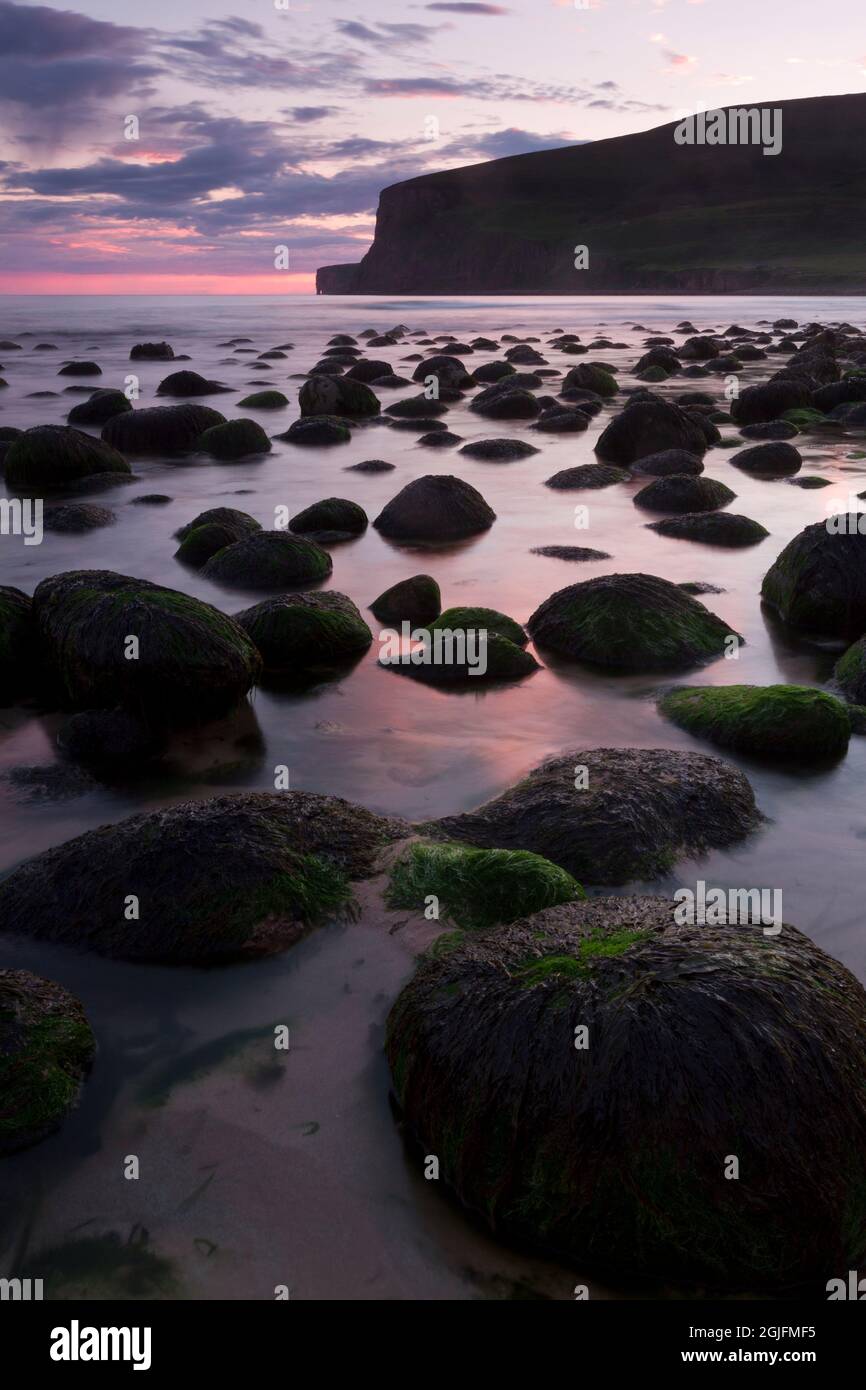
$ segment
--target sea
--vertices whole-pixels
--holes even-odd
[[[285,955],[239,967],[211,970],[124,964],[0,935],[0,963],[56,978],[82,999],[100,1045],[80,1106],[56,1136],[4,1162],[0,1196],[0,1275],[40,1257],[63,1297],[270,1298],[284,1285],[293,1299],[570,1299],[581,1282],[600,1298],[632,1298],[642,1291],[503,1245],[420,1172],[392,1115],[381,1040],[388,1007],[413,966],[406,948],[355,921],[325,925]],[[541,452],[515,463],[490,463],[419,445],[414,433],[365,425],[343,446],[301,449],[278,441],[265,457],[225,465],[200,458],[134,460],[135,482],[93,499],[116,512],[114,524],[83,535],[47,533],[39,546],[0,536],[0,582],[31,592],[43,577],[72,568],[112,569],[177,588],[235,613],[257,597],[222,589],[175,560],[176,530],[208,507],[238,507],[271,528],[280,507],[292,514],[328,495],[353,499],[373,518],[406,482],[429,473],[454,472],[480,490],[498,516],[490,530],[468,541],[430,549],[394,544],[373,529],[334,548],[330,588],[349,594],[379,636],[369,605],[384,589],[418,571],[436,575],[444,603],[492,606],[523,622],[548,594],[584,578],[634,571],[719,587],[701,599],[747,639],[738,656],[666,683],[826,683],[839,652],[787,634],[760,603],[761,578],[782,548],[806,525],[853,506],[866,485],[863,435],[799,439],[805,472],[824,476],[831,486],[813,491],[750,477],[730,465],[732,449],[710,449],[705,472],[737,493],[730,509],[763,523],[770,537],[752,548],[729,551],[661,537],[633,502],[640,480],[578,495],[543,486],[553,472],[595,460],[593,448],[610,406],[580,435],[527,434],[523,421],[484,421],[465,400],[447,411],[448,428],[468,440],[512,435],[533,440]],[[66,785],[56,746],[60,715],[0,710],[0,872],[83,831],[153,808],[240,790],[273,790],[276,766],[288,766],[293,788],[339,795],[378,811],[417,820],[476,808],[553,753],[603,745],[711,750],[660,717],[658,676],[613,676],[541,658],[542,668],[518,684],[459,692],[430,687],[379,666],[377,640],[349,674],[298,692],[258,689],[238,716],[178,737],[158,772],[108,785]],[[204,401],[228,415],[248,414],[275,435],[297,417],[296,391],[332,336],[404,326],[428,336],[533,338],[553,369],[599,359],[620,367],[623,382],[651,334],[669,334],[682,319],[709,333],[786,319],[866,326],[866,299],[770,297],[515,298],[0,296],[0,338],[20,341],[23,351],[0,351],[0,425],[64,424],[78,385],[123,387],[131,371],[140,379],[139,405],[151,405],[170,364],[128,361],[133,343],[166,339],[188,367],[232,390]],[[668,879],[616,890],[665,893],[695,883],[782,891],[785,917],[866,981],[862,871],[866,846],[866,739],[854,737],[843,761],[808,771],[725,754],[749,776],[766,821],[739,846],[678,863]],[[559,330],[626,344],[575,358],[545,348]],[[609,560],[576,564],[531,553],[538,546],[571,544],[609,551]],[[291,403],[278,411],[237,410],[237,400],[268,385],[284,391]],[[415,343],[367,350],[410,377]],[[65,358],[93,358],[103,369],[98,380],[56,376]],[[740,387],[767,377],[784,360],[772,355],[740,372]],[[276,1023],[290,1026],[291,1049],[275,1071],[272,1038]],[[716,378],[667,381],[661,393],[723,388]],[[346,472],[348,466],[375,457],[396,465],[387,473]],[[286,357],[255,368],[258,353],[287,342]],[[419,391],[416,386],[381,390],[382,406]],[[165,507],[131,505],[144,493],[168,494]],[[502,354],[507,345],[466,358],[468,368]],[[129,1154],[140,1158],[138,1179],[123,1176]],[[576,504],[588,505],[589,526],[576,528]],[[247,336],[250,355],[220,345]],[[21,786],[18,768],[44,768]]]

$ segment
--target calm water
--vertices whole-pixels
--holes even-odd
[[[325,929],[284,958],[241,969],[204,972],[126,966],[18,942],[5,944],[4,958],[59,979],[82,997],[100,1041],[100,1055],[81,1107],[58,1137],[3,1164],[0,1265],[43,1247],[111,1232],[137,1242],[142,1227],[182,1297],[270,1297],[275,1283],[290,1283],[293,1298],[490,1298],[529,1287],[549,1297],[569,1298],[575,1274],[494,1246],[407,1165],[388,1108],[380,1035],[389,1002],[412,966],[407,950],[360,925]],[[31,591],[43,577],[69,568],[108,567],[179,588],[235,613],[254,599],[215,586],[176,562],[174,532],[207,506],[237,506],[271,527],[278,505],[296,512],[324,496],[345,496],[363,505],[371,519],[407,481],[427,473],[455,472],[481,490],[499,518],[488,533],[435,552],[392,545],[374,530],[334,549],[331,587],[349,594],[363,610],[386,586],[421,570],[437,576],[445,605],[477,602],[525,620],[544,597],[567,584],[605,573],[641,570],[677,581],[708,580],[726,591],[703,600],[747,638],[737,662],[716,662],[697,678],[716,683],[823,682],[835,655],[786,638],[760,610],[760,578],[792,535],[866,487],[863,435],[802,446],[805,472],[823,474],[834,486],[816,491],[748,478],[719,447],[706,454],[706,472],[738,494],[730,508],[763,522],[771,536],[756,548],[732,552],[659,537],[632,503],[640,481],[590,493],[552,492],[542,481],[562,468],[594,460],[593,447],[609,409],[583,435],[527,435],[521,422],[483,421],[461,403],[448,410],[447,426],[466,440],[515,434],[542,450],[520,463],[489,464],[418,446],[412,433],[370,426],[333,449],[298,449],[279,442],[264,460],[230,464],[137,460],[135,483],[94,499],[116,510],[116,524],[85,536],[46,535],[40,547],[0,537],[0,581]],[[142,782],[67,794],[10,785],[10,768],[54,765],[57,718],[0,711],[0,871],[79,832],[146,808],[230,790],[272,788],[274,765],[288,764],[293,787],[338,794],[382,811],[418,819],[475,807],[554,751],[597,745],[703,747],[659,718],[650,677],[614,678],[550,664],[516,687],[457,694],[431,689],[377,668],[376,643],[348,677],[299,695],[259,691],[239,717],[176,741],[168,768]],[[104,369],[98,386],[120,386],[134,369],[147,406],[170,365],[127,362],[132,343],[165,338],[201,374],[221,380],[235,392],[207,400],[226,414],[252,414],[273,434],[296,418],[295,391],[332,334],[404,324],[428,334],[546,336],[555,328],[628,343],[575,360],[537,346],[555,369],[598,358],[620,365],[624,385],[647,332],[667,333],[683,318],[708,331],[783,317],[866,326],[864,299],[657,298],[592,300],[130,299],[0,299],[0,337],[20,339],[26,350],[0,354],[9,388],[0,395],[0,424],[62,423],[74,401],[55,372],[64,357],[93,357]],[[720,885],[782,888],[786,916],[866,980],[861,868],[866,832],[866,739],[855,739],[842,763],[820,772],[774,770],[736,758],[751,779],[768,825],[741,847],[679,868],[656,892],[701,878]],[[295,350],[263,372],[218,343],[243,334],[257,352],[291,341]],[[584,544],[610,552],[611,561],[577,565],[529,553],[545,544]],[[293,1047],[283,1072],[260,1073],[273,1048],[265,1034],[275,1021],[291,1022]],[[281,412],[236,411],[243,394],[272,383],[293,401]],[[367,351],[411,377],[407,345]],[[384,457],[396,470],[379,476],[344,472],[348,464]],[[713,377],[663,384],[664,392],[722,389]],[[110,1291],[123,1287],[109,1253],[93,1248]],[[740,374],[743,385],[769,375],[780,362],[774,354]],[[129,1152],[142,1155],[142,1179],[125,1182],[121,1163]],[[170,506],[130,506],[135,495],[169,493]],[[589,505],[590,529],[574,530],[576,504]],[[415,387],[380,391],[384,406]],[[58,354],[31,352],[40,340],[58,344]],[[473,354],[469,368],[502,352]]]

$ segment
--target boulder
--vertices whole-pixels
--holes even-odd
[[[671,449],[679,449],[701,456],[706,452],[707,442],[701,425],[678,406],[666,401],[652,399],[634,401],[610,421],[596,443],[596,453],[600,458],[619,465],[630,465],[647,456]]]
[[[80,534],[112,524],[116,521],[116,515],[111,509],[87,503],[66,503],[47,508],[44,513],[43,520],[44,529],[50,532]]]
[[[546,486],[556,489],[598,489],[629,480],[630,475],[626,470],[607,464],[596,463],[580,465],[559,471],[544,482]]]
[[[115,416],[133,410],[131,402],[123,391],[112,389],[96,390],[87,400],[73,407],[68,414],[67,419],[70,425],[86,424],[91,425],[101,425]]]
[[[213,508],[201,513],[189,523],[180,528],[175,537],[182,542],[175,555],[178,560],[195,568],[201,568],[214,555],[224,548],[263,529],[255,519],[242,511],[229,508]]]
[[[43,425],[26,430],[11,442],[5,457],[5,479],[8,487],[15,492],[40,495],[44,492],[61,491],[84,479],[98,478],[108,474],[131,475],[131,469],[125,458],[110,444],[69,426]]]
[[[173,348],[165,341],[156,343],[145,343],[134,345],[130,352],[130,360],[164,361],[173,360],[175,355]]]
[[[128,455],[181,454],[193,451],[201,435],[212,426],[225,423],[225,417],[219,412],[209,407],[198,404],[183,404],[172,406],[142,408],[117,415],[105,423],[101,436],[104,441]]]
[[[296,791],[217,796],[139,815],[83,834],[24,863],[0,884],[0,911],[7,933],[54,941],[128,960],[213,963],[291,946],[312,925],[345,909],[350,899],[349,880],[368,876],[378,849],[407,832],[401,822],[380,817],[339,798]],[[121,907],[130,894],[139,898],[139,918],[127,921]]]
[[[0,1156],[13,1153],[35,1144],[58,1129],[69,1111],[75,1106],[95,1053],[95,1039],[80,1002],[60,985],[23,970],[0,969]]]
[[[847,513],[806,527],[782,551],[764,578],[761,592],[763,598],[787,624],[806,633],[852,641],[866,633],[866,526],[860,531],[863,513]]]
[[[661,713],[692,734],[734,751],[775,759],[798,762],[838,758],[846,752],[850,735],[850,722],[846,706],[834,696],[813,688],[794,685],[753,686],[749,685],[725,685],[709,687],[684,687],[671,691],[659,700],[658,706]]]
[[[188,370],[180,370],[169,375],[160,382],[156,391],[156,395],[180,398],[201,396],[226,392],[229,388],[217,381],[206,379],[198,373]]]
[[[258,423],[250,419],[240,418],[212,426],[204,431],[198,442],[198,450],[222,461],[231,461],[252,455],[270,452],[272,446],[269,437]]]
[[[437,354],[417,364],[411,378],[417,382],[425,382],[431,377],[435,378],[441,387],[448,387],[462,389],[472,385],[472,378],[459,358],[445,354]]]
[[[761,524],[746,516],[724,512],[694,513],[668,517],[649,524],[647,529],[651,529],[664,536],[732,548],[746,547],[766,539],[769,533]]]
[[[743,641],[730,627],[702,604],[667,580],[641,573],[607,575],[581,582],[554,593],[535,610],[526,627],[538,647],[568,659],[586,662],[612,671],[658,671],[684,669],[721,657],[732,640]]]
[[[32,623],[32,600],[19,589],[9,586],[0,586],[0,704],[7,705],[32,688],[35,680],[35,647]]]
[[[866,1058],[866,995],[854,976],[793,926],[769,937],[757,926],[679,924],[673,899],[606,897],[558,905],[498,930],[452,938],[446,950],[428,952],[390,1010],[385,1048],[399,1111],[420,1157],[437,1154],[442,1181],[499,1236],[615,1278],[684,1281],[745,1294],[820,1285],[860,1264],[866,1226],[866,1098],[861,1080]],[[731,1181],[726,1159],[736,1153],[740,1181]],[[590,1046],[566,1045],[581,1033]]]
[[[366,511],[356,503],[347,499],[331,497],[315,503],[293,516],[289,522],[289,528],[294,533],[313,536],[321,541],[349,538],[360,535],[367,529],[368,521]]]
[[[240,408],[248,408],[262,410],[279,409],[289,405],[289,400],[281,391],[273,389],[265,389],[245,396],[239,403]]]
[[[635,505],[644,509],[657,512],[684,513],[711,512],[728,505],[737,495],[722,482],[703,476],[669,474],[655,479],[634,496]]]
[[[396,540],[451,541],[478,534],[490,528],[497,516],[474,487],[453,475],[427,475],[409,482],[386,506],[372,524],[385,536]]]
[[[262,530],[219,551],[205,563],[202,572],[206,578],[227,587],[261,591],[305,586],[327,578],[332,571],[331,556],[313,541],[282,531],[266,531]]]
[[[438,583],[429,575],[419,574],[397,583],[389,588],[370,604],[370,609],[379,621],[388,625],[398,627],[405,621],[413,627],[423,626],[435,619],[441,611],[441,596]]]
[[[381,403],[371,389],[362,382],[345,378],[317,376],[308,379],[301,388],[298,399],[302,418],[335,416],[353,418],[365,418],[379,415]]]
[[[235,620],[248,634],[260,653],[267,673],[290,674],[299,669],[334,665],[358,656],[371,645],[372,634],[353,601],[339,592],[329,590],[324,592],[286,594],[267,599],[235,615]]]
[[[589,391],[605,399],[611,398],[618,393],[619,387],[613,375],[599,364],[587,363],[579,363],[568,371],[563,384],[563,390],[580,389]]]
[[[331,445],[351,442],[351,431],[348,423],[338,417],[318,416],[299,419],[293,422],[288,430],[273,437],[279,440],[302,447]]]
[[[834,680],[846,698],[856,705],[866,705],[866,638],[860,638],[850,646],[837,662],[834,671]]]
[[[790,409],[810,405],[812,393],[809,386],[798,380],[774,378],[770,381],[746,388],[731,404],[731,413],[735,422],[740,425],[769,422],[777,419]]]
[[[63,705],[82,708],[112,708],[119,705],[164,723],[193,723],[224,713],[244,698],[258,677],[261,665],[257,651],[233,620],[202,601],[150,582],[107,571],[80,570],[58,574],[39,583],[33,598],[33,623],[46,681]],[[137,639],[137,658],[128,659],[130,637]]]
[[[642,457],[635,463],[634,468],[636,472],[661,478],[672,474],[697,476],[703,472],[704,466],[702,459],[695,454],[681,449],[671,449]]]
[[[766,478],[791,476],[799,471],[802,466],[802,456],[796,448],[784,441],[772,441],[757,445],[733,455],[730,460],[731,464],[755,476]]]
[[[510,438],[500,438],[474,441],[461,447],[459,453],[468,457],[490,462],[508,462],[528,457],[540,452],[537,448],[521,440]]]

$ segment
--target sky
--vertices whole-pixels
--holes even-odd
[[[430,0],[146,0],[81,0],[74,5],[0,2],[0,293],[311,293],[317,266],[360,259],[372,239],[380,189],[420,173],[648,129],[696,109],[866,90],[866,34],[858,0],[638,0]]]

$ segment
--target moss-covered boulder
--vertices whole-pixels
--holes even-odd
[[[381,846],[406,834],[404,823],[384,818],[336,797],[286,791],[223,796],[142,814],[90,831],[23,864],[0,884],[0,912],[6,932],[52,940],[126,959],[207,962],[281,949],[297,940],[311,925],[342,910],[350,900],[349,880],[366,877]],[[138,917],[128,920],[123,909],[131,894],[138,899]]]
[[[282,531],[261,531],[220,550],[208,560],[203,570],[206,577],[225,586],[259,591],[305,586],[327,578],[332,571],[331,556],[313,541]]]
[[[860,1264],[866,1245],[866,995],[852,974],[792,926],[771,937],[758,926],[679,925],[672,899],[607,897],[555,907],[499,930],[456,938],[427,954],[391,1009],[385,1047],[399,1108],[420,1155],[437,1155],[443,1181],[497,1233],[617,1276],[693,1282],[731,1291],[784,1290],[818,1283]],[[739,1180],[729,1180],[734,1156]]]
[[[130,351],[130,360],[161,361],[167,361],[174,360],[175,355],[171,346],[165,341],[160,342],[135,344]]]
[[[743,471],[762,478],[790,477],[797,473],[802,466],[802,455],[794,446],[784,441],[769,441],[752,447],[732,455],[730,463]]]
[[[180,370],[169,375],[160,382],[156,391],[156,395],[180,398],[194,397],[222,393],[229,389],[220,382],[205,378],[192,370]]]
[[[526,632],[520,624],[504,613],[487,607],[462,605],[451,607],[441,613],[430,625],[430,631],[445,630],[469,630],[482,631],[505,638],[521,647],[525,647],[528,640]]]
[[[731,403],[731,414],[735,422],[740,425],[771,422],[781,418],[788,410],[811,405],[812,391],[807,383],[793,379],[775,379],[764,383],[748,387]]]
[[[404,399],[393,403],[386,407],[385,413],[390,416],[403,419],[436,418],[446,413],[448,409],[447,403],[438,399],[429,399],[424,395]]]
[[[661,713],[692,734],[735,751],[784,760],[820,760],[842,756],[847,749],[851,730],[847,708],[842,701],[820,690],[796,685],[753,686],[745,685],[712,687],[685,687],[671,691],[661,698],[658,706]]]
[[[669,872],[679,858],[734,844],[756,828],[761,820],[748,779],[738,770],[715,756],[664,749],[594,748],[556,756],[535,768],[526,778],[477,810],[420,825],[423,834],[481,847],[530,850],[562,866],[583,884],[619,884],[631,881],[650,881]]]
[[[614,376],[600,365],[589,363],[581,363],[570,369],[563,383],[563,389],[568,390],[576,388],[588,390],[604,398],[610,398],[616,395],[620,389]]]
[[[542,407],[530,390],[522,388],[519,383],[519,377],[505,378],[487,388],[473,398],[470,407],[472,411],[491,419],[530,419],[540,415]]]
[[[456,356],[444,354],[436,354],[418,364],[412,373],[412,379],[417,382],[426,382],[429,377],[433,377],[438,381],[440,388],[462,389],[472,384],[472,379],[463,363]]]
[[[846,513],[806,527],[783,550],[765,576],[762,587],[762,597],[786,623],[804,632],[853,640],[866,633],[866,527],[860,532],[862,513]]]
[[[850,646],[838,661],[834,670],[834,679],[846,698],[857,705],[866,705],[866,638],[861,638]]]
[[[737,495],[720,481],[703,476],[680,475],[672,474],[656,478],[633,497],[635,505],[649,511],[677,513],[697,513],[714,511],[729,504]]]
[[[382,623],[399,626],[405,621],[416,627],[432,622],[441,613],[441,595],[439,585],[433,577],[425,574],[419,574],[397,583],[385,591],[369,605],[376,618]]]
[[[76,1101],[95,1054],[95,1040],[80,1002],[59,985],[23,970],[0,969],[0,1156],[29,1147],[59,1128]]]
[[[70,410],[67,419],[70,425],[86,424],[91,425],[101,425],[116,415],[132,410],[132,404],[124,392],[116,389],[96,390],[87,400],[81,402]]]
[[[574,466],[557,472],[545,481],[545,486],[560,490],[598,489],[627,481],[630,476],[627,470],[611,465],[599,463]]]
[[[28,429],[12,441],[5,457],[5,478],[8,487],[15,492],[36,493],[59,491],[81,480],[108,474],[128,475],[132,472],[125,458],[111,445],[69,426],[44,425]]]
[[[630,402],[621,413],[613,418],[602,433],[595,446],[598,457],[608,462],[625,466],[633,464],[644,457],[677,448],[701,457],[707,450],[707,439],[700,423],[688,415],[684,409],[668,401],[638,398]]]
[[[459,451],[461,455],[487,462],[510,462],[529,457],[539,452],[537,448],[523,441],[510,438],[497,438],[474,441],[463,446]]]
[[[539,855],[518,850],[477,849],[458,844],[419,841],[411,844],[392,866],[385,899],[390,907],[421,911],[425,909],[431,896],[437,898],[438,920],[451,922],[459,928],[474,930],[511,922],[523,916],[585,896],[581,885],[567,872]]]
[[[345,377],[334,377],[317,375],[309,378],[300,389],[298,400],[302,417],[338,416],[352,418],[366,418],[380,414],[380,403],[374,392],[365,383]]]
[[[101,439],[127,455],[181,454],[194,450],[200,437],[211,426],[225,423],[225,417],[218,411],[200,404],[189,403],[172,406],[152,407],[133,410],[113,417],[103,427]]]
[[[255,519],[242,511],[221,507],[207,510],[182,527],[175,535],[182,542],[174,557],[198,569],[220,550],[263,529]]]
[[[472,689],[484,684],[521,680],[539,669],[539,664],[531,654],[504,636],[483,629],[444,627],[432,623],[426,631],[424,638],[407,652],[402,649],[399,655],[386,646],[380,656],[380,665],[429,684]]]
[[[46,531],[69,534],[81,534],[113,524],[116,520],[116,513],[110,509],[96,504],[67,502],[53,505],[44,511],[43,526]]]
[[[538,647],[567,658],[619,671],[657,671],[683,669],[706,662],[722,655],[732,638],[742,641],[725,622],[669,581],[644,574],[617,574],[594,578],[557,591],[541,604],[531,616],[526,627]]]
[[[648,524],[647,529],[651,529],[663,536],[730,548],[746,547],[766,539],[769,533],[761,524],[743,515],[720,512],[708,513],[692,513],[669,517]]]
[[[260,657],[244,631],[229,616],[188,595],[149,582],[108,571],[81,570],[56,575],[39,583],[33,598],[33,621],[45,676],[61,702],[75,707],[112,708],[118,705],[161,722],[195,722],[227,711],[247,694],[261,671]]]
[[[232,461],[248,456],[270,452],[272,445],[269,437],[258,423],[250,419],[240,418],[212,426],[203,432],[198,441],[198,449],[221,461]]]
[[[32,600],[19,589],[9,586],[0,586],[0,704],[8,704],[32,688],[35,677],[35,656],[34,633],[32,623]]]
[[[96,362],[88,360],[75,360],[66,363],[58,372],[58,375],[65,376],[94,376],[102,374],[101,368]]]
[[[260,653],[267,673],[292,674],[295,670],[332,666],[356,657],[368,649],[372,641],[372,634],[353,601],[342,593],[330,590],[322,592],[286,594],[267,599],[235,615],[235,620],[248,634]]]
[[[252,408],[260,410],[278,409],[289,405],[289,400],[281,391],[273,389],[268,389],[249,394],[239,402],[240,408]]]
[[[368,517],[363,508],[352,500],[330,497],[312,504],[291,518],[289,522],[289,529],[296,534],[308,535],[324,543],[350,538],[363,534],[368,525]]]
[[[461,539],[489,529],[497,515],[474,487],[454,475],[426,475],[407,484],[384,508],[372,524],[386,537],[395,539],[437,542]]]
[[[317,447],[351,442],[351,430],[349,425],[344,419],[333,416],[316,416],[299,419],[293,422],[288,430],[273,437],[279,440],[303,447]]]

